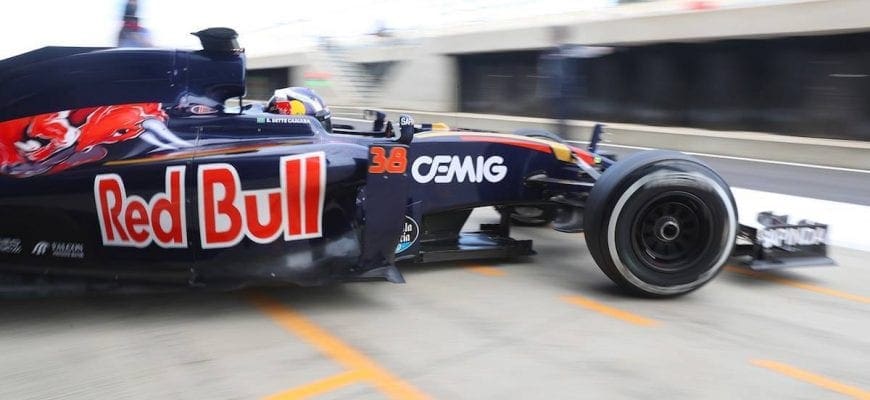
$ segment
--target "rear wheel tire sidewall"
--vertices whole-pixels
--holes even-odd
[[[605,172],[596,184],[587,203],[586,218],[586,240],[591,254],[603,272],[615,282],[635,293],[659,297],[685,294],[702,286],[718,274],[733,249],[737,226],[737,212],[733,198],[727,184],[711,169],[698,161],[680,153],[665,151],[651,151],[633,155]],[[656,203],[675,199],[693,205],[701,225],[698,230],[702,237],[695,243],[702,248],[689,250],[681,268],[678,262],[666,268],[656,263],[644,241],[639,239],[637,224]]]

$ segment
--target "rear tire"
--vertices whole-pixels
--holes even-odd
[[[704,285],[716,276],[732,252],[737,232],[737,208],[727,183],[709,167],[692,157],[673,151],[655,150],[633,154],[605,171],[596,183],[588,199],[585,214],[585,239],[590,252],[601,270],[613,281],[633,293],[655,297],[665,297],[686,294]]]

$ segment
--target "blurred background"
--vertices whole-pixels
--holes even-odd
[[[267,99],[274,88],[306,85],[316,89],[335,106],[373,106],[416,111],[481,113],[636,123],[722,130],[749,130],[791,135],[870,140],[870,3],[865,0],[668,0],[648,1],[608,0],[560,1],[480,0],[472,2],[455,0],[427,1],[417,0],[325,1],[309,4],[270,0],[242,3],[225,0],[195,1],[139,0],[137,15],[142,26],[149,28],[153,44],[160,47],[197,48],[199,43],[187,33],[213,25],[236,28],[249,57],[249,99]],[[115,46],[126,1],[112,0],[65,2],[37,0],[21,3],[19,12],[4,14],[0,28],[5,39],[0,51],[3,58],[46,45]]]
[[[0,14],[0,59],[46,46],[149,46],[198,50],[200,43],[188,33],[219,25],[236,29],[248,59],[248,100],[267,100],[276,88],[307,85],[327,99],[335,116],[361,117],[363,108],[384,108],[393,119],[399,112],[413,114],[419,121],[508,132],[521,128],[560,130],[574,145],[588,139],[593,122],[607,122],[606,151],[621,157],[650,147],[689,151],[728,179],[743,223],[768,210],[830,224],[831,255],[842,268],[814,268],[761,274],[731,266],[708,288],[671,302],[625,297],[598,271],[581,238],[536,228],[511,228],[521,238],[535,239],[536,259],[402,267],[408,285],[360,284],[266,290],[266,297],[201,292],[131,296],[6,300],[0,303],[0,399],[96,398],[149,399],[295,398],[302,393],[336,399],[397,398],[382,390],[397,387],[391,373],[436,399],[597,398],[609,399],[694,398],[731,399],[870,398],[869,254],[870,212],[870,0],[322,0],[318,1],[138,0],[132,9],[128,0],[26,0]],[[491,210],[471,222],[492,223],[500,217]]]

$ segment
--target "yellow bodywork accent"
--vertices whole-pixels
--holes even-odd
[[[566,145],[561,143],[551,142],[550,145],[556,158],[560,161],[567,162],[573,162],[573,153],[570,148]]]
[[[432,127],[432,131],[450,131],[450,127],[445,123],[441,122],[431,123]]]

